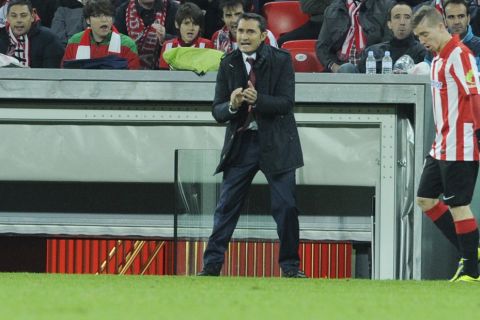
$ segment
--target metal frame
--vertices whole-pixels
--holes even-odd
[[[187,72],[136,72],[110,71],[1,69],[0,74],[0,123],[85,123],[120,124],[139,125],[147,123],[154,124],[213,124],[209,108],[192,106],[192,102],[205,106],[212,100],[216,75],[210,74],[202,78]],[[398,108],[414,108],[415,126],[415,173],[421,172],[424,149],[423,145],[424,105],[429,104],[428,77],[404,76],[384,76],[309,74],[296,74],[296,103],[302,106],[296,116],[299,125],[325,123],[338,125],[351,124],[366,124],[376,126],[380,129],[380,144],[381,152],[379,182],[377,188],[374,243],[375,251],[374,279],[393,279],[398,277],[397,266],[398,241],[396,207],[396,189],[397,152],[396,148]],[[53,217],[49,214],[44,214],[39,223],[38,214],[34,217],[27,214],[22,218],[6,213],[0,213],[0,232],[33,232],[36,226],[45,233],[69,233],[85,231],[90,234],[123,234],[124,230],[117,223],[133,223],[129,218],[111,219],[97,215],[87,222],[76,224],[70,214]],[[414,278],[420,278],[421,220],[417,208],[415,219]],[[160,221],[149,221],[148,228],[142,222],[137,227],[142,236],[148,236],[165,227]],[[355,107],[337,108],[335,104],[355,104]],[[24,107],[11,107],[13,103],[25,103]],[[415,174],[415,190],[418,185],[419,174]],[[53,220],[58,222],[57,229]],[[334,107],[325,107],[326,103]]]
[[[376,188],[375,232],[374,236],[374,255],[382,259],[374,259],[373,278],[396,278],[397,236],[397,224],[395,202],[396,195],[395,190],[395,173],[397,164],[396,147],[396,121],[395,106],[387,108],[345,108],[339,109],[331,108],[327,114],[305,113],[297,114],[296,116],[298,125],[307,124],[315,124],[326,123],[338,125],[351,124],[367,124],[375,126],[380,129],[379,146],[381,153],[379,176],[379,184]]]

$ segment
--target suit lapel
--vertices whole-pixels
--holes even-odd
[[[270,73],[268,70],[268,61],[264,58],[266,53],[265,52],[264,44],[261,49],[257,52],[257,59],[255,63],[254,68],[256,79],[256,90],[260,93],[268,94],[268,89],[267,84],[269,83],[268,79],[265,78],[268,77]]]
[[[231,67],[233,83],[233,87],[229,89],[233,90],[239,87],[245,88],[247,84],[247,76],[245,66],[243,62],[242,55],[240,51],[237,51],[237,52],[234,57],[232,57],[231,63]]]

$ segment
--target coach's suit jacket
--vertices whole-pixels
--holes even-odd
[[[262,44],[257,50],[257,57],[253,68],[256,76],[257,101],[255,107],[255,115],[258,126],[258,134],[261,153],[259,161],[260,169],[265,173],[277,173],[289,171],[303,166],[303,157],[296,124],[293,113],[295,89],[295,77],[291,58],[288,52]],[[217,77],[216,87],[212,113],[217,122],[222,123],[227,122],[224,144],[220,162],[215,173],[223,171],[238,154],[243,132],[236,132],[244,123],[247,112],[247,106],[245,102],[236,114],[232,114],[228,107],[232,91],[239,87],[247,88],[248,78],[242,57],[242,53],[237,49],[225,56],[221,62]]]

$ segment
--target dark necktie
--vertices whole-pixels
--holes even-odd
[[[247,129],[252,121],[254,120],[254,115],[253,106],[249,104],[247,114],[244,124],[240,127],[238,131],[243,131]],[[253,67],[255,62],[255,58],[250,57],[246,59],[247,61],[250,65],[251,66],[249,74],[249,80],[255,88],[256,80],[256,78]]]
[[[253,67],[255,62],[255,59],[251,57],[250,57],[246,59],[247,61],[250,65],[251,66],[249,75],[249,79],[251,82],[253,86],[255,86],[256,78]]]

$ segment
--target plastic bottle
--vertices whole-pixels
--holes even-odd
[[[382,63],[382,74],[392,74],[392,59],[390,56],[390,51],[385,51],[384,58],[383,56]]]
[[[376,60],[374,56],[373,51],[369,51],[368,54],[366,61],[366,74],[376,74]]]

